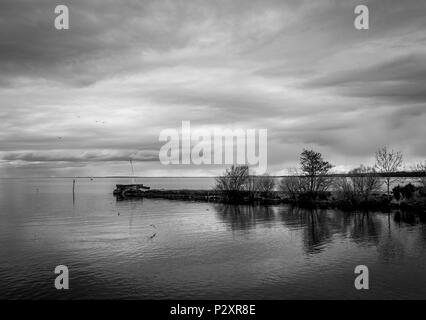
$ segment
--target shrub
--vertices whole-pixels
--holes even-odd
[[[306,192],[307,192],[308,189],[307,178],[303,177],[298,173],[296,169],[290,169],[290,176],[281,179],[279,186],[279,189],[286,194],[291,198],[294,200],[296,200],[299,194]]]
[[[423,191],[426,191],[426,160],[425,162],[417,164],[413,169],[413,171],[421,175],[418,179],[418,182],[423,189]]]
[[[275,182],[274,178],[266,174],[264,175],[255,177],[256,181],[255,184],[255,190],[265,195],[270,195],[275,188]]]
[[[357,204],[364,202],[367,202],[372,194],[380,189],[381,183],[379,177],[373,168],[361,165],[360,167],[350,171],[348,175],[350,177],[343,177],[336,179],[335,184],[335,189],[339,192],[341,199],[348,202],[348,203]]]
[[[249,170],[248,166],[236,166],[234,165],[226,170],[224,174],[216,178],[216,185],[215,189],[222,192],[225,197],[229,200],[239,200],[239,198],[247,196],[252,199],[256,199],[260,197],[260,195],[265,196],[270,196],[275,187],[275,183],[274,178],[266,174],[261,176],[253,176],[249,175]]]
[[[216,190],[223,191],[223,192],[242,191],[246,189],[249,178],[249,170],[248,166],[239,166],[233,165],[226,170],[224,174],[216,178]]]
[[[418,188],[417,188],[412,184],[410,183],[402,187],[398,185],[397,187],[394,187],[392,191],[393,193],[394,198],[399,201],[400,200],[405,199],[410,200],[414,195]]]
[[[374,168],[361,165],[360,167],[353,170],[348,173],[352,176],[350,178],[352,182],[355,195],[365,201],[369,198],[371,194],[379,190],[380,190],[381,182],[379,177],[377,173]]]
[[[335,188],[339,194],[342,199],[348,201],[353,201],[355,198],[355,193],[353,184],[350,178],[344,177],[340,177],[335,180],[334,184]]]

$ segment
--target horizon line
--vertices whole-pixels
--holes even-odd
[[[0,177],[0,179],[132,179],[155,178],[215,178],[221,175],[215,175],[213,176],[33,176],[11,177]],[[388,173],[383,173],[377,172],[376,175],[383,177],[408,177],[422,177],[426,176],[426,172],[407,171],[399,171]],[[358,176],[362,174],[351,174],[348,172],[343,173],[333,173],[325,175],[331,177],[343,177]],[[297,177],[305,177],[305,175],[268,175],[274,178]],[[250,175],[253,176],[258,176],[256,175]]]

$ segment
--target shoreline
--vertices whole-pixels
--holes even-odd
[[[233,204],[238,205],[242,204],[251,205],[268,205],[285,204],[307,208],[338,209],[345,211],[357,211],[361,210],[370,211],[380,211],[384,212],[392,210],[398,210],[416,212],[426,214],[426,202],[414,200],[392,201],[392,197],[382,194],[376,194],[367,200],[355,203],[335,198],[336,195],[330,192],[328,197],[321,199],[311,199],[299,200],[293,199],[281,191],[274,191],[266,193],[259,192],[239,191],[234,192],[231,196],[227,195],[220,191],[208,189],[152,189],[144,191],[134,190],[129,190],[124,194],[114,194],[119,202],[130,199],[139,199],[143,198],[187,201],[210,202]]]

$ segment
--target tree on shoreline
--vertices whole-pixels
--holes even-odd
[[[376,172],[374,168],[361,165],[361,166],[352,170],[348,172],[349,177],[341,177],[336,180],[335,184],[336,188],[341,194],[345,200],[356,201],[367,201],[371,195],[375,192],[380,190],[381,183],[379,177]]]
[[[376,162],[375,166],[379,173],[391,174],[399,170],[403,163],[403,157],[401,152],[392,150],[388,151],[387,147],[383,147],[376,151]],[[390,187],[392,183],[398,180],[398,178],[394,178],[386,175],[385,179],[385,183],[387,187],[387,195],[390,196]]]
[[[296,168],[292,168],[290,169],[289,170],[289,176],[286,177],[281,180],[279,186],[280,190],[284,192],[290,196],[293,200],[296,200],[299,194],[303,193],[307,191],[307,187],[306,178],[301,176],[301,175]]]
[[[259,176],[249,175],[249,167],[246,165],[233,165],[227,169],[224,174],[216,178],[216,185],[215,189],[222,192],[229,200],[235,200],[242,196],[240,194],[245,194],[254,199],[260,196],[270,196],[275,187],[275,179],[267,174]]]
[[[413,167],[412,171],[419,173],[420,173],[424,174],[418,178],[418,181],[423,188],[426,188],[426,161],[422,163],[419,163],[415,166]]]
[[[350,171],[350,174],[356,174],[356,176],[352,176],[351,179],[354,187],[355,193],[365,200],[367,200],[372,193],[380,190],[381,183],[379,178],[374,168],[362,165],[358,168],[354,169]]]
[[[266,174],[259,176],[255,176],[254,179],[256,180],[255,184],[255,188],[258,192],[266,194],[270,194],[275,188],[275,182],[274,178],[267,174]]]
[[[314,195],[321,191],[326,191],[331,183],[331,179],[327,175],[334,166],[328,162],[324,160],[321,153],[310,150],[304,149],[300,156],[300,160],[301,170],[304,176],[306,176],[308,180],[307,187],[306,191]]]
[[[249,180],[249,166],[241,166],[233,165],[226,170],[224,174],[216,178],[216,190],[227,192],[232,191],[242,191],[246,189],[247,184]]]

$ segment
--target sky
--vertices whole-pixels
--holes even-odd
[[[422,0],[346,0],[288,0],[220,0],[198,1],[184,0],[156,1],[68,0],[60,3],[69,6],[69,30],[57,30],[54,26],[56,1],[2,0],[0,6],[0,177],[55,176],[110,176],[131,174],[129,159],[133,159],[135,174],[143,176],[211,176],[223,171],[224,166],[164,165],[159,162],[159,151],[164,142],[158,141],[161,130],[181,127],[182,121],[190,121],[192,128],[268,129],[268,173],[283,174],[296,165],[303,148],[318,150],[341,172],[362,164],[373,165],[375,151],[383,145],[403,152],[406,166],[426,159],[426,1]],[[354,26],[354,7],[360,3],[369,7],[369,30],[357,30]]]

